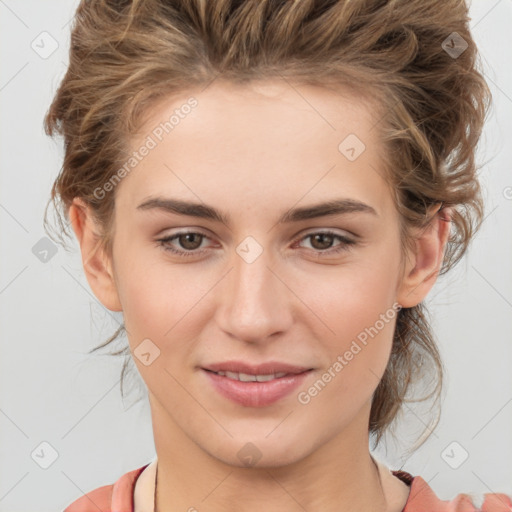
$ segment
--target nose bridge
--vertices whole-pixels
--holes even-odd
[[[288,309],[286,286],[275,276],[273,271],[269,268],[273,259],[269,250],[264,249],[254,238],[247,237],[236,249],[232,262],[232,268],[227,277],[228,283],[221,299],[221,327],[235,337],[249,341],[255,341],[262,340],[274,333],[285,329],[291,315]]]

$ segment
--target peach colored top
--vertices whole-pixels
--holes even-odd
[[[410,487],[409,497],[402,512],[512,512],[512,498],[502,493],[484,493],[484,501],[479,510],[473,503],[470,496],[466,494],[459,494],[453,499],[449,501],[440,500],[431,488],[421,476],[413,476],[407,472],[399,470],[390,472]],[[134,512],[134,495],[135,485],[139,476],[150,464],[146,464],[140,468],[131,471],[123,475],[113,484],[100,487],[87,493],[70,504],[63,512],[120,512]]]

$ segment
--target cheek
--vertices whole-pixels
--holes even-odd
[[[214,283],[210,276],[204,274],[202,279],[192,265],[173,265],[165,261],[157,247],[147,251],[133,252],[130,261],[121,261],[117,272],[119,281],[118,287],[126,328],[128,332],[132,349],[146,338],[153,340],[162,349],[172,340],[174,350],[179,350],[177,339],[188,345],[189,339],[194,336],[194,326],[200,324],[197,315],[202,311],[200,304]],[[178,334],[183,330],[187,333],[185,337]]]
[[[317,314],[323,321],[329,332],[328,337],[346,340],[356,336],[366,328],[370,327],[384,315],[394,318],[394,307],[397,274],[393,268],[392,258],[373,258],[369,260],[354,261],[349,264],[322,276],[306,277],[300,292],[313,313]],[[383,328],[385,335],[389,335],[389,328]]]
[[[336,377],[331,380],[337,383],[332,386],[333,391],[347,393],[355,399],[372,393],[383,374],[390,355],[398,310],[394,295],[396,275],[393,268],[394,258],[388,254],[376,254],[371,260],[361,261],[344,269],[340,269],[335,278],[327,280],[315,294],[310,296],[311,309],[317,312],[329,330],[327,335],[322,337],[328,357],[325,364]]]
[[[314,400],[315,414],[324,415],[326,423],[333,415],[343,422],[357,414],[362,405],[369,402],[383,375],[389,360],[397,311],[392,308],[388,310],[381,308],[378,302],[373,303],[352,301],[346,308],[338,310],[337,322],[330,320],[336,332],[324,346],[328,355],[325,367],[321,369],[311,387],[304,390]]]

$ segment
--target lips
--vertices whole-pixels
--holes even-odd
[[[269,362],[257,365],[251,365],[238,361],[229,361],[221,363],[215,363],[202,368],[212,387],[224,397],[246,407],[264,407],[276,402],[286,396],[302,383],[313,369],[279,362]]]

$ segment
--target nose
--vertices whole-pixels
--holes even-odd
[[[265,343],[279,334],[287,331],[291,326],[293,317],[291,308],[294,295],[288,286],[282,271],[276,270],[276,264],[272,267],[268,252],[264,250],[254,261],[246,260],[235,252],[230,270],[219,289],[219,297],[216,316],[218,326],[231,337],[249,343]]]

